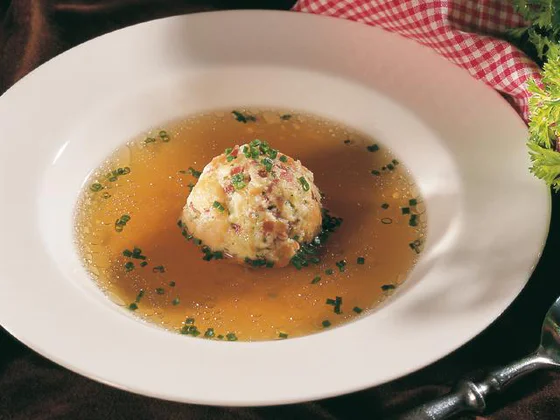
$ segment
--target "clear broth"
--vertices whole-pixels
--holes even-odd
[[[173,331],[185,331],[185,323],[204,337],[207,330],[212,328],[214,339],[251,341],[290,338],[310,334],[348,322],[379,304],[403,282],[414,265],[421,250],[426,224],[423,205],[411,176],[387,148],[367,136],[341,124],[311,115],[290,113],[280,110],[251,110],[242,111],[256,117],[256,121],[239,122],[230,111],[204,113],[173,122],[164,128],[170,138],[160,138],[160,127],[120,147],[90,177],[79,200],[76,217],[76,239],[85,266],[99,285],[115,303],[145,319]],[[203,261],[200,249],[183,237],[177,221],[195,178],[186,171],[190,166],[200,171],[214,157],[233,145],[248,142],[256,138],[264,139],[273,147],[299,160],[314,173],[316,184],[325,195],[323,205],[335,216],[343,218],[342,226],[330,238],[323,251],[321,263],[298,270],[292,266],[280,269],[252,268],[220,261]],[[140,247],[145,260],[125,256],[122,251]],[[131,218],[119,233],[114,223],[125,214]],[[340,315],[325,301],[342,298]],[[114,177],[106,175],[116,168],[130,168],[130,172]],[[343,271],[335,264],[342,260],[346,262]],[[94,184],[101,184],[102,190],[92,191]]]

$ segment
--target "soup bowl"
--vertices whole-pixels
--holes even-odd
[[[0,177],[2,234],[0,240],[0,324],[19,340],[59,364],[98,381],[136,393],[183,402],[222,405],[270,405],[324,398],[374,386],[407,374],[441,358],[481,332],[510,304],[526,283],[540,255],[548,229],[550,206],[548,189],[529,174],[525,124],[498,94],[425,48],[397,36],[361,24],[294,13],[245,11],[204,13],[152,21],[107,34],[60,55],[22,79],[0,98]],[[117,147],[143,131],[183,116],[208,110],[241,107],[279,107],[306,111],[341,122],[382,141],[409,168],[426,203],[428,218],[427,240],[421,258],[402,287],[379,308],[353,322],[312,335],[280,341],[248,342],[219,342],[178,335],[141,320],[111,302],[88,275],[81,262],[74,241],[74,208],[87,176]],[[513,196],[523,198],[512,206]]]

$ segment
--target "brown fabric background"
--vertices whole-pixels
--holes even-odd
[[[559,196],[553,198],[553,219],[550,236],[543,256],[529,284],[512,306],[487,330],[471,342],[439,362],[409,376],[373,389],[313,403],[263,408],[225,408],[185,405],[142,397],[111,388],[80,376],[58,366],[25,347],[0,328],[0,420],[102,419],[386,419],[447,392],[452,384],[462,377],[479,378],[487,370],[504,364],[531,352],[538,343],[541,321],[549,306],[560,293],[559,275],[553,266],[560,244]],[[291,0],[273,0],[265,2],[244,0],[0,0],[0,94],[33,69],[54,56],[82,42],[112,30],[143,21],[166,16],[203,10],[239,8],[259,8],[288,9],[293,5]],[[560,374],[551,371],[534,373],[513,386],[502,396],[492,398],[485,419],[560,420]],[[524,197],[510,197],[512,206]],[[344,354],[337,363],[344,365]]]

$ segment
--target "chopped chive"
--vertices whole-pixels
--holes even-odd
[[[127,223],[129,222],[131,218],[129,215],[125,214],[115,221],[115,230],[118,232],[122,232]]]
[[[412,206],[416,206],[417,204],[417,199],[410,199],[409,201],[409,205]]]
[[[267,153],[270,158],[272,159],[276,159],[277,155],[278,155],[278,151],[274,149],[269,149]]]
[[[124,266],[124,267],[127,273],[128,272],[129,272],[133,270],[134,268],[134,263],[132,262],[127,262]]]
[[[397,287],[395,285],[389,284],[384,284],[386,285],[382,285],[381,288],[384,291],[388,291],[393,290]]]
[[[377,170],[373,170],[372,169],[371,174],[377,176],[381,175],[381,173]]]
[[[370,152],[374,152],[379,150],[379,146],[376,144],[371,145],[367,146],[367,150]]]
[[[232,113],[235,119],[239,122],[246,123],[248,122],[248,118],[242,113],[238,111],[234,110],[233,109]]]
[[[187,185],[190,191],[192,191],[193,187],[194,189],[194,184],[190,183]]]
[[[299,181],[302,186],[303,190],[305,191],[309,191],[310,187],[309,184],[305,178],[305,177],[301,176],[303,177],[298,178]]]
[[[151,143],[156,142],[156,139],[152,137],[147,137],[144,141],[145,144],[147,144]]]
[[[365,263],[365,258],[363,257],[358,257],[357,260],[357,264],[362,265],[366,264]]]
[[[245,175],[242,173],[238,173],[233,175],[231,179],[233,184],[234,188],[238,190],[244,188],[246,185],[245,179]]]
[[[233,333],[229,333],[225,335],[227,336],[226,337],[228,341],[237,341],[237,338],[235,334]]]
[[[175,281],[170,281],[169,284],[170,287],[175,287],[176,283]]]
[[[421,252],[421,248],[422,242],[421,240],[416,240],[410,243],[409,242],[409,247],[413,250],[418,254]]]
[[[218,211],[223,212],[225,209],[222,204],[217,201],[214,201],[213,206],[213,207],[217,209]]]
[[[165,270],[164,266],[160,266],[162,265],[154,267],[153,268],[152,270],[155,274],[156,272],[163,273],[165,272]]]
[[[335,264],[338,268],[340,272],[344,272],[345,271],[345,267],[347,264],[348,263],[344,260],[341,260],[335,263]]]
[[[353,308],[353,311],[358,314],[359,314],[364,310],[362,309],[361,308],[356,306],[356,307]]]
[[[215,336],[215,333],[213,328],[208,328],[204,334],[204,337],[211,338]]]
[[[148,265],[149,264],[145,261],[142,261],[140,264],[141,267],[144,267]]]
[[[385,218],[381,219],[381,221],[383,224],[389,225],[387,224],[392,224],[393,220],[390,218]]]
[[[233,151],[233,148],[226,148],[224,152],[227,156],[228,155]]]
[[[408,207],[401,207],[401,212],[403,215],[410,214],[410,208]]]
[[[186,318],[185,323],[187,325],[193,325],[195,323],[195,319],[190,317],[188,318]]]
[[[93,192],[97,192],[104,188],[103,187],[102,184],[98,183],[94,183],[90,186],[90,190]]]
[[[335,299],[327,298],[326,300],[326,304],[329,305],[335,306],[334,305],[336,304],[336,300]]]
[[[326,320],[322,321],[322,326],[325,328],[327,328],[331,326],[331,322],[329,320]]]
[[[188,173],[196,178],[198,178],[200,177],[202,172],[200,171],[195,170],[193,167],[189,167],[188,169]]]
[[[388,203],[384,203],[380,206],[382,207],[380,208],[387,209],[389,208],[389,204]]]
[[[266,263],[266,267],[269,268],[273,268],[274,266],[274,261],[267,261]]]
[[[132,303],[127,307],[131,310],[134,311],[138,309],[138,305],[136,303]]]
[[[273,162],[272,160],[268,158],[265,158],[261,160],[261,165],[262,163],[265,168],[265,170],[268,172],[272,172]]]
[[[133,254],[130,250],[126,249],[122,252],[123,256],[127,257],[131,257]]]
[[[330,275],[334,274],[334,270],[330,268],[325,270],[325,274]]]
[[[410,226],[414,227],[418,225],[417,215],[416,214],[412,214],[410,217],[409,224]]]
[[[165,292],[164,288],[156,288],[155,290],[157,294],[162,295],[165,293]]]
[[[145,293],[143,289],[141,289],[138,294],[135,301],[137,303],[139,303],[142,298],[143,297]]]
[[[287,156],[283,155],[281,156],[280,156],[279,160],[284,163],[287,162],[288,158],[287,160]]]
[[[321,277],[320,276],[316,276],[316,278],[315,276],[311,282],[311,284],[315,284],[319,282],[321,279]]]
[[[163,142],[168,142],[170,141],[170,137],[168,133],[164,130],[162,130],[158,132],[159,136]]]
[[[280,116],[281,120],[287,120],[291,119],[292,115],[290,114],[284,114]]]
[[[387,164],[387,169],[390,170],[394,170],[395,168],[393,164],[392,163],[388,163],[390,164]]]
[[[177,297],[173,299],[172,304],[172,305],[176,306],[180,303],[180,299]]]
[[[395,166],[399,164],[400,163],[397,159],[393,159],[392,162]]]
[[[278,335],[279,338],[284,339],[288,338],[288,334],[286,333],[280,332]]]

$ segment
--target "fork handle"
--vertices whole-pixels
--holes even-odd
[[[438,399],[418,407],[398,418],[402,420],[444,420],[464,412],[481,413],[486,407],[486,397],[490,394],[500,392],[516,380],[534,371],[554,366],[551,360],[546,356],[537,352],[525,358],[492,372],[482,381],[477,383],[465,380],[458,383],[454,391]]]

